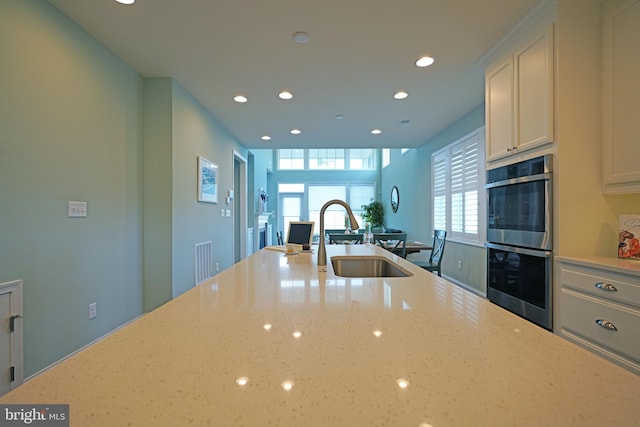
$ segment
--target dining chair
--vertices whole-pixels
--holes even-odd
[[[373,242],[378,245],[402,257],[402,258],[406,258],[406,245],[407,233],[373,233]]]
[[[362,234],[355,234],[333,233],[329,235],[329,244],[362,244],[364,235]]]
[[[428,261],[421,261],[411,260],[414,264],[428,271],[437,273],[438,276],[441,276],[441,264],[445,246],[447,232],[443,230],[434,230],[433,242],[432,247],[433,247]]]

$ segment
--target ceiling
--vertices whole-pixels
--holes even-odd
[[[247,148],[332,147],[375,147],[406,148],[417,147],[484,101],[484,59],[491,48],[540,0],[179,0],[138,0],[134,5],[123,5],[111,0],[48,0],[56,7],[120,57],[144,77],[171,77],[194,96]],[[425,68],[415,67],[415,60],[424,55],[435,57],[435,64]],[[292,34],[299,31],[307,32],[311,40],[303,44],[294,42]],[[282,90],[292,91],[294,98],[286,101],[276,96]],[[410,94],[405,100],[395,100],[392,95],[400,89]],[[246,95],[248,102],[240,104],[232,99],[237,94]],[[292,128],[301,129],[299,136],[289,133]],[[371,135],[371,129],[381,129],[381,135]],[[272,139],[266,142],[260,138],[268,134]]]

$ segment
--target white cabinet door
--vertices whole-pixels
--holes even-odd
[[[554,32],[553,25],[549,25],[546,30],[522,45],[510,55],[507,60],[502,60],[487,68],[485,75],[485,91],[487,160],[492,161],[554,141]]]
[[[640,1],[635,0],[609,2],[603,16],[603,113],[603,174],[605,193],[640,193],[640,115],[639,111],[640,91]]]
[[[487,159],[491,160],[500,158],[510,154],[513,146],[513,114],[514,110],[513,93],[513,63],[511,59],[500,63],[492,69],[488,70],[485,76],[486,94],[485,106],[486,110],[486,125]]]
[[[515,75],[514,85],[515,89],[515,108],[516,112],[514,146],[518,150],[526,149],[553,141],[553,111],[554,88],[553,81],[553,26],[538,38],[533,40],[514,55]]]

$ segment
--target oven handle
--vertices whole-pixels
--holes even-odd
[[[551,180],[551,173],[542,173],[544,174],[539,174],[521,177],[513,178],[496,182],[486,184],[485,187],[487,189],[504,186],[523,183],[538,181],[547,180]]]
[[[551,251],[539,250],[503,245],[493,243],[485,242],[485,247],[492,249],[494,249],[526,255],[534,256],[542,258],[551,258]]]

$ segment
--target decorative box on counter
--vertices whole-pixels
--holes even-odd
[[[640,215],[620,215],[618,249],[618,256],[621,258],[628,258],[640,260]]]

